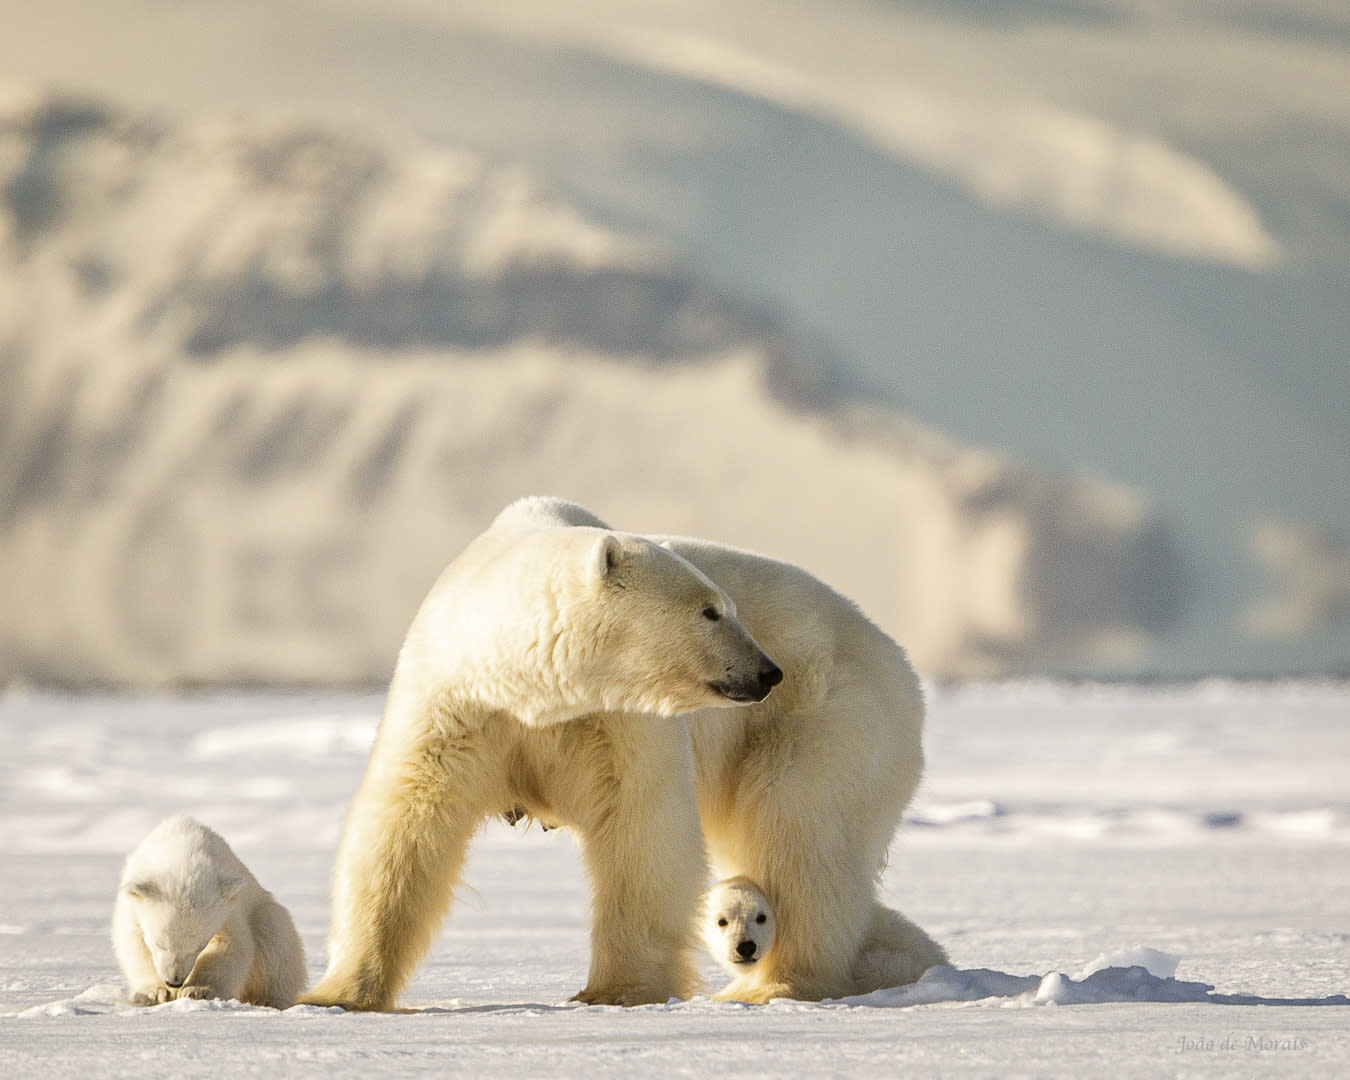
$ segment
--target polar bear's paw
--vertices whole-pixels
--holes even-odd
[[[593,987],[589,985],[571,999],[589,1005],[607,1005],[630,1006],[650,1004],[663,1004],[678,996],[666,988],[646,987],[634,985]]]
[[[737,979],[712,996],[713,1000],[754,1004],[767,1004],[776,999],[805,999],[787,983],[777,982],[762,983],[745,979]]]
[[[152,1006],[164,1003],[173,999],[175,992],[167,987],[160,984],[160,986],[137,991],[130,994],[129,999],[133,1005],[142,1006]]]
[[[296,1003],[324,1007],[338,1007],[348,1011],[373,1012],[396,1012],[392,997],[377,996],[371,993],[365,993],[341,980],[336,981],[325,979],[308,992],[299,996]]]

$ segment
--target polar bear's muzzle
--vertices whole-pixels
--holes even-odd
[[[753,675],[738,679],[727,679],[710,682],[709,687],[728,700],[739,703],[750,703],[762,701],[774,687],[783,681],[783,671],[772,661],[765,657],[758,671]]]

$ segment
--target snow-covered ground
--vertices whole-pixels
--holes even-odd
[[[476,841],[465,892],[396,1015],[350,1015],[300,1006],[285,1013],[198,1000],[136,1010],[123,1000],[106,932],[121,858],[163,814],[188,811],[219,830],[295,917],[318,975],[327,920],[327,876],[341,816],[363,764],[382,701],[375,695],[88,698],[12,692],[0,706],[0,1056],[5,1076],[418,1075],[617,1076],[926,1075],[1350,1075],[1350,800],[1345,793],[1350,687],[1339,685],[1244,686],[1226,683],[1167,690],[1026,684],[931,690],[929,777],[885,871],[886,895],[948,946],[955,968],[933,972],[919,985],[840,1003],[739,1006],[699,1000],[626,1010],[568,1004],[587,971],[587,891],[568,835],[490,825]]]

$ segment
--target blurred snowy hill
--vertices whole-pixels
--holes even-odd
[[[354,682],[384,677],[411,612],[443,563],[519,491],[567,491],[627,527],[728,535],[816,566],[887,621],[933,672],[949,674],[1081,660],[1132,647],[1171,618],[1179,568],[1166,532],[1137,498],[1100,482],[1042,475],[987,453],[958,448],[874,407],[805,408],[820,360],[764,316],[703,285],[637,238],[608,231],[538,193],[518,170],[494,168],[473,152],[398,148],[354,134],[282,122],[178,129],[85,103],[44,97],[11,105],[0,120],[8,176],[3,365],[3,625],[7,673],[54,680]]]
[[[1350,660],[1350,14],[1332,0],[1000,5],[746,3],[507,5],[406,0],[165,5],[148,0],[76,1],[0,11],[0,67],[17,79],[0,121],[0,680],[363,682],[384,677],[413,607],[440,566],[510,498],[534,490],[576,497],[624,529],[702,533],[800,561],[861,602],[933,676],[1040,672],[1113,674],[1346,670]]]

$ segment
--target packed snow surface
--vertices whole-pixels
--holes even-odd
[[[1343,792],[1350,688],[1342,685],[1245,686],[1225,683],[1166,690],[1025,684],[930,690],[929,778],[889,857],[883,893],[947,945],[954,966],[931,970],[919,983],[842,1001],[744,1006],[699,999],[633,1009],[581,1006],[567,999],[586,982],[588,895],[568,834],[490,824],[476,840],[463,893],[396,1015],[357,1015],[303,1006],[282,1013],[221,1001],[184,1001],[138,1009],[124,998],[107,931],[120,861],[152,825],[170,812],[189,812],[218,830],[293,914],[308,947],[311,979],[322,969],[329,870],[343,812],[363,765],[383,701],[377,696],[68,697],[13,692],[0,703],[0,859],[0,1055],[6,1076],[215,1075],[583,1075],[879,1075],[917,1069],[926,1075],[1079,1075],[1094,1067],[1134,1073],[1344,1075],[1350,1066],[1350,932],[1343,903],[1350,877],[1350,801]],[[707,960],[708,991],[717,989],[717,967]]]

